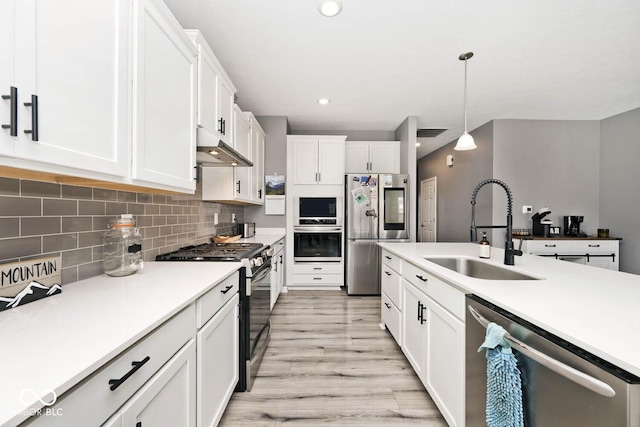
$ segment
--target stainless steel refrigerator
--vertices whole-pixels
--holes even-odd
[[[345,180],[345,196],[344,200],[346,233],[345,244],[345,286],[349,295],[377,295],[381,294],[379,271],[379,252],[378,241],[409,241],[409,191],[408,187],[409,176],[405,174],[376,174],[372,175],[348,174]]]

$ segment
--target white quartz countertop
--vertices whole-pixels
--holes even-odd
[[[285,237],[284,233],[273,232],[275,233],[255,233],[254,237],[248,238],[241,238],[236,242],[245,243],[261,243],[267,245],[273,246],[277,241]]]
[[[471,278],[425,260],[425,256],[464,256],[479,259],[477,245],[472,243],[379,243],[381,247],[419,267],[431,272],[466,293],[472,293],[491,302],[520,317],[640,377],[640,316],[638,308],[640,301],[640,276],[631,274],[530,255],[515,257],[515,266],[505,266],[503,262],[504,250],[492,247],[492,255],[488,262],[507,268],[537,276],[544,280],[508,281],[493,281]]]
[[[13,426],[27,418],[25,411],[43,407],[32,392],[22,393],[27,389],[51,398],[47,391],[52,390],[59,396],[193,302],[217,283],[242,267],[240,262],[151,262],[145,264],[144,270],[133,275],[119,278],[102,275],[63,286],[62,293],[15,308],[0,312],[0,359],[2,366],[2,376],[0,383],[0,426]]]

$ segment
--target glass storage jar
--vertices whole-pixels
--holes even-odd
[[[104,235],[104,267],[106,275],[115,276],[127,276],[135,273],[143,268],[143,264],[141,246],[142,238],[131,214],[123,214],[110,221],[108,228]]]

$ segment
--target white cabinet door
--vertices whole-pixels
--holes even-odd
[[[251,150],[251,126],[249,121],[239,107],[235,106],[234,113],[234,146],[235,150],[248,159],[252,159]],[[251,183],[252,179],[252,167],[233,167],[235,184],[235,199],[243,201],[250,201],[252,193]]]
[[[250,119],[251,127],[252,157],[253,167],[251,168],[252,184],[252,189],[251,200],[254,204],[263,205],[265,198],[264,193],[265,189],[264,172],[265,140],[265,133],[252,113],[247,113]]]
[[[220,132],[220,138],[229,145],[233,144],[234,137],[233,132],[233,115],[235,99],[235,90],[231,84],[225,78],[219,78],[218,93],[219,122],[218,124]]]
[[[318,170],[319,174],[318,181],[319,184],[331,184],[340,185],[344,184],[344,141],[334,140],[324,140],[320,139],[318,143]]]
[[[385,142],[375,143],[376,142],[369,144],[369,171],[373,173],[400,173],[400,144],[397,142]]]
[[[317,180],[317,138],[313,137],[296,137],[291,146],[293,167],[293,184],[316,184]]]
[[[237,293],[233,298],[224,305],[200,330],[197,335],[197,346],[198,350],[197,359],[198,380],[197,387],[197,426],[202,427],[216,426],[221,418],[234,390],[238,380],[239,370],[239,334],[238,311],[239,297]]]
[[[345,173],[367,173],[369,170],[369,143],[347,142],[345,146]]]
[[[429,298],[427,313],[427,334],[429,338],[429,345],[427,349],[426,385],[428,390],[444,417],[448,422],[450,426],[462,426],[464,422],[464,392],[465,334],[464,323]]]
[[[122,417],[122,427],[142,426],[173,426],[196,427],[196,345],[195,340],[191,340],[150,380],[124,405],[121,411]]]
[[[194,169],[195,165],[196,119],[196,61],[197,51],[168,9],[160,0],[141,0],[137,3],[136,18],[134,22],[136,61],[134,84],[134,146],[133,179],[160,184],[191,192],[195,192]]]
[[[427,320],[427,296],[421,292],[407,281],[403,279],[402,314],[402,325],[401,329],[402,339],[402,348],[405,355],[422,381],[424,382],[426,378],[426,363],[428,343]]]
[[[10,25],[3,21],[2,54],[2,80],[0,87],[1,94],[9,94],[7,76],[15,72],[13,82],[18,91],[18,134],[14,152],[16,158],[125,177],[129,172],[130,145],[128,136],[130,119],[129,97],[130,39],[129,22],[131,2],[68,0],[63,2],[48,0],[2,1],[2,20],[15,19]],[[6,123],[8,101],[2,100],[2,124]],[[10,154],[11,147],[2,142],[0,150]],[[14,37],[8,36],[15,24]],[[5,61],[13,52],[14,60]]]
[[[6,0],[0,3],[0,64],[4,64],[0,68],[0,95],[2,95],[2,99],[0,99],[0,123],[2,127],[0,130],[0,155],[4,155],[13,157],[15,153],[15,141],[16,137],[12,136],[10,127],[12,126],[11,111],[12,103],[17,105],[18,99],[13,101],[10,99],[12,86],[17,91],[15,86],[14,63],[15,46],[14,45],[14,32],[16,23],[14,17],[14,3],[19,0],[10,1]],[[13,121],[14,133],[17,133],[17,122]]]
[[[187,34],[195,41],[198,48],[198,104],[197,125],[205,128],[215,135],[218,135],[218,87],[220,78],[218,68],[213,54],[203,40],[198,37],[199,31],[192,34],[190,30]]]

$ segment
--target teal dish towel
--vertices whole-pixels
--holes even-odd
[[[486,337],[484,342],[478,350],[479,352],[486,348],[487,368],[487,385],[486,422],[488,427],[524,427],[522,388],[521,378],[516,359],[508,342],[504,339],[505,329],[494,323],[489,323],[486,330]]]

